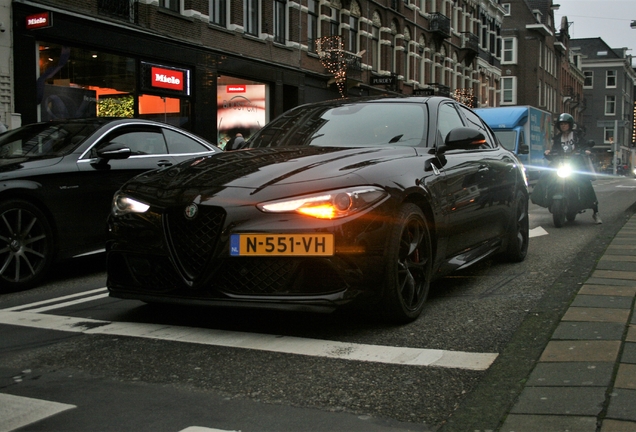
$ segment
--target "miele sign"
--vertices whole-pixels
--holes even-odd
[[[50,12],[42,12],[37,14],[33,14],[26,17],[26,28],[28,30],[41,28],[48,27],[52,26],[52,18]]]
[[[153,87],[162,88],[179,91],[184,91],[184,72],[179,70],[156,67],[151,67],[151,86]]]

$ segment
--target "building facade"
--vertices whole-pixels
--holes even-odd
[[[247,136],[274,117],[299,104],[338,97],[383,94],[446,94],[474,106],[497,105],[500,81],[501,27],[505,11],[498,0],[297,0],[76,0],[18,1],[1,0],[7,7],[10,39],[0,37],[0,55],[6,57],[7,70],[0,68],[0,91],[9,86],[11,94],[0,100],[0,121],[19,118],[22,124],[59,118],[105,115],[143,117],[174,123],[219,144],[238,131]],[[5,39],[12,41],[5,51]]]
[[[501,106],[512,105],[530,105],[555,114],[562,112],[571,112],[578,118],[574,103],[582,98],[580,94],[582,87],[582,76],[568,50],[569,35],[562,22],[558,32],[554,19],[554,10],[559,7],[550,0],[505,0],[503,4],[507,12],[503,22],[502,37],[503,43],[501,89],[502,87]]]
[[[595,141],[594,151],[598,159],[601,169],[615,173],[618,165],[631,165],[631,155],[633,151],[634,117],[634,87],[636,83],[636,73],[632,66],[632,56],[627,54],[628,48],[611,48],[600,38],[589,38],[587,39],[572,39],[570,43],[571,49],[581,55],[584,78],[583,90],[587,108],[583,113],[581,120],[586,129],[586,139]]]

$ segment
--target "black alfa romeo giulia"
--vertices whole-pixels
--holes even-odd
[[[300,106],[280,116],[251,137],[244,149],[210,157],[200,157],[163,170],[145,173],[126,183],[114,197],[108,224],[108,288],[111,296],[160,303],[329,311],[355,300],[375,309],[392,322],[410,322],[421,314],[432,279],[497,254],[511,261],[523,261],[528,249],[528,187],[522,167],[513,154],[499,146],[491,130],[473,111],[452,99],[440,97],[399,97],[395,98],[345,99]]]

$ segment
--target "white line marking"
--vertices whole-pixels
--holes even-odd
[[[498,353],[475,353],[429,349],[369,345],[293,337],[166,325],[122,322],[113,322],[89,319],[24,312],[9,312],[0,310],[0,324],[14,325],[91,334],[101,334],[147,338],[199,344],[268,351],[340,359],[417,366],[431,366],[475,370],[487,370],[497,357]]]
[[[8,432],[22,427],[59,413],[76,407],[75,405],[71,405],[24,397],[0,393],[0,432]]]
[[[108,288],[104,287],[96,289],[71,295],[69,295],[55,298],[36,302],[29,304],[16,306],[11,308],[1,309],[7,311],[18,311],[28,309],[36,306],[58,302],[63,300],[80,297],[99,292],[105,292]]]
[[[224,430],[209,428],[197,426],[191,426],[179,432],[241,432],[233,430],[233,431]]]
[[[54,309],[59,309],[65,307],[70,306],[81,303],[97,300],[103,298],[108,297],[108,293],[103,293],[95,296],[87,297],[72,301],[50,305],[50,306],[41,307],[41,308],[30,309],[29,312],[38,313],[48,311]]]
[[[537,237],[539,236],[548,235],[548,233],[546,230],[539,226],[529,231],[529,238]]]

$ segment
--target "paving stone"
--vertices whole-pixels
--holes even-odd
[[[636,364],[630,364],[620,363],[619,366],[614,385],[615,388],[622,388],[636,390]],[[636,407],[633,408],[636,410]]]
[[[622,363],[627,363],[636,364],[636,343],[630,343],[628,342],[624,344],[623,349],[621,360]]]
[[[587,307],[608,308],[631,309],[634,300],[630,297],[616,296],[584,295],[580,294],[576,296],[571,304],[571,307]]]
[[[621,341],[553,341],[548,343],[540,358],[540,361],[549,362],[616,362]]]
[[[636,279],[636,271],[628,271],[606,270],[595,270],[592,275],[592,277],[599,278],[618,279],[632,281]]]
[[[553,386],[551,387],[566,386],[572,387],[579,386],[600,386],[607,387],[611,385],[615,362],[573,362],[555,363],[539,362],[532,372],[525,386]]]
[[[585,283],[582,287],[578,294],[581,295],[594,295],[625,296],[632,297],[636,296],[636,285],[632,286],[598,285],[589,284]]]
[[[625,329],[625,324],[621,323],[607,322],[589,322],[561,321],[552,336],[552,339],[569,340],[622,340]]]
[[[605,396],[606,388],[602,387],[526,387],[521,393],[517,402],[512,408],[511,413],[516,414],[551,414],[589,416],[597,416],[601,411]]]
[[[597,263],[596,268],[598,270],[613,270],[621,272],[636,272],[636,263],[632,262],[625,261],[619,260],[605,259],[607,260],[601,260]]]
[[[602,422],[601,431],[599,432],[636,432],[636,422],[623,421],[610,419],[606,419]]]
[[[597,421],[596,417],[564,416],[532,415],[525,415],[511,414],[506,419],[503,425],[499,430],[501,432],[532,432],[543,431],[596,432],[596,425]]]
[[[611,286],[625,286],[632,287],[636,286],[636,281],[628,279],[616,279],[597,277],[590,277],[586,282],[586,284],[604,285]]]
[[[625,341],[628,342],[636,342],[636,324],[633,318],[632,320],[632,324],[629,326],[627,334]],[[635,319],[636,318],[636,314],[634,314]]]
[[[601,322],[612,322],[627,323],[631,311],[630,310],[610,308],[594,308],[570,307],[563,316],[562,321]]]
[[[636,419],[636,390],[622,389],[615,389],[611,395],[607,413],[605,418],[608,419],[625,420],[634,422]]]
[[[636,254],[625,255],[615,254],[605,254],[598,260],[601,261],[619,261],[636,263]]]

